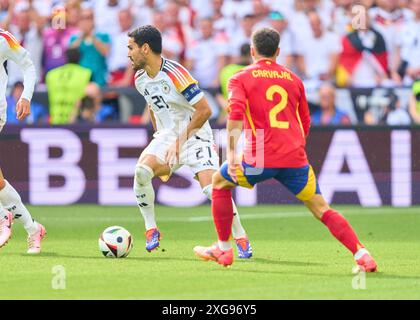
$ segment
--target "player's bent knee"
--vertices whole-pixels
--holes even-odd
[[[137,165],[135,171],[135,182],[134,187],[140,186],[144,186],[150,184],[154,174],[152,169],[146,165],[142,164],[143,165]]]
[[[220,171],[218,171],[213,174],[212,181],[213,188],[218,189],[229,189],[234,187],[235,185],[227,180],[221,175]]]
[[[329,205],[321,195],[318,194],[313,196],[310,200],[304,202],[305,206],[310,210],[317,219],[321,220],[324,213],[330,209]]]

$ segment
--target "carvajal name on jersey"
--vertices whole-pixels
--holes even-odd
[[[282,79],[286,79],[292,81],[293,81],[293,79],[290,73],[286,71],[283,71],[279,72],[275,70],[264,70],[258,69],[252,71],[252,76],[255,78],[268,78],[273,79],[277,78]]]

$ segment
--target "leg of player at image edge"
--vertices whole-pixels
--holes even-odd
[[[232,234],[236,244],[238,252],[238,257],[241,259],[248,259],[252,257],[252,248],[248,238],[244,229],[241,223],[239,215],[238,210],[232,198],[233,217],[232,230]],[[212,185],[207,185],[209,186],[204,187],[202,191],[212,202]]]
[[[212,260],[226,267],[230,266],[233,262],[233,250],[229,241],[230,230],[232,225],[233,215],[233,208],[231,200],[231,189],[213,189],[212,211],[215,225],[218,236],[218,243],[208,247],[204,247],[198,246],[194,248],[194,253],[204,260]],[[329,209],[322,214],[321,221],[329,229],[333,236],[353,253],[358,269],[354,271],[377,272],[377,266],[375,261],[368,251],[364,247],[360,242],[352,227],[344,217],[336,211]]]
[[[39,254],[41,251],[41,243],[46,234],[45,228],[41,224],[34,221],[29,212],[23,204],[19,195],[13,187],[4,179],[4,185],[0,192],[0,248],[7,244],[12,234],[12,224],[14,219],[18,219],[22,221],[24,227],[28,234],[28,247],[27,254]]]

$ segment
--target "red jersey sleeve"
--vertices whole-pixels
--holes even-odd
[[[236,75],[230,79],[228,83],[228,91],[229,95],[228,102],[228,120],[242,120],[245,113],[246,107],[246,92],[244,87],[239,77]]]
[[[299,102],[298,111],[303,130],[306,138],[308,136],[311,123],[311,119],[309,109],[308,103],[306,97],[304,86],[302,82],[299,83],[299,84],[301,95]]]

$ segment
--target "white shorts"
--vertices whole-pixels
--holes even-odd
[[[200,139],[195,137],[191,138],[184,144],[180,153],[179,162],[172,167],[172,172],[174,172],[183,166],[188,166],[192,171],[194,175],[205,170],[219,170],[219,158],[214,141],[209,141]],[[162,135],[154,138],[142,153],[140,159],[146,155],[154,155],[164,163],[167,152],[170,146],[174,143],[176,138],[173,136]]]

